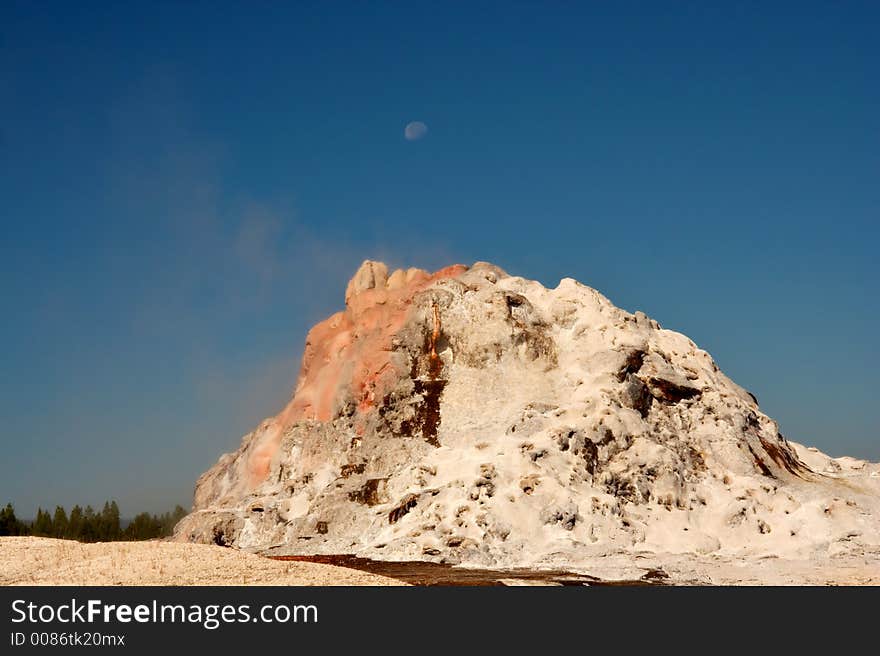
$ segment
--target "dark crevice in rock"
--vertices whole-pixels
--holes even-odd
[[[649,583],[655,583],[668,581],[670,577],[666,572],[658,568],[651,568],[646,571],[646,573],[638,580]]]
[[[747,427],[752,429],[757,434],[758,431],[760,431],[761,425],[757,415],[753,412],[750,411],[746,416],[746,423]]]
[[[634,350],[627,354],[627,355],[624,365],[617,374],[618,382],[623,382],[629,374],[635,374],[642,368],[646,352],[639,350]]]
[[[758,469],[766,476],[772,478],[776,478],[776,477],[769,468],[766,464],[757,454],[750,444],[746,444],[748,449],[753,458],[755,464]]]
[[[701,390],[657,377],[651,377],[648,382],[651,394],[659,401],[667,403],[677,403],[683,400],[694,398],[701,394]]]
[[[616,475],[612,475],[610,479],[606,484],[606,491],[610,494],[629,502],[636,502],[638,498],[638,492],[632,482]]]
[[[350,492],[348,496],[351,501],[371,506],[382,503],[382,499],[380,493],[380,487],[388,480],[385,478],[376,478],[372,479],[368,479],[364,485],[357,490]]]
[[[414,407],[414,415],[412,419],[401,421],[401,428],[404,434],[413,435],[419,435],[433,446],[440,446],[437,434],[441,418],[440,413],[440,400],[447,381],[439,380],[423,380],[413,379],[415,393],[422,398]]]
[[[584,441],[583,450],[583,457],[586,464],[586,470],[590,475],[594,475],[598,467],[598,447],[590,440],[588,439]]]
[[[528,303],[524,296],[510,292],[504,294],[506,304],[508,311],[508,315],[512,317],[514,308],[518,308]]]
[[[611,443],[615,438],[613,431],[609,428],[605,427],[604,433],[602,438],[598,442],[598,446],[605,446]]]
[[[351,463],[341,466],[340,475],[343,478],[347,478],[354,474],[360,474],[364,473],[366,467],[366,463],[350,464]]]
[[[213,534],[213,544],[224,547],[231,547],[234,541],[234,538],[230,538],[224,531],[221,527],[215,527]]]
[[[637,377],[631,373],[626,375],[626,385],[624,391],[624,405],[638,411],[642,418],[647,418],[650,411],[653,400],[651,393],[647,386]]]
[[[396,507],[389,512],[388,518],[390,524],[394,524],[407,514],[411,509],[417,505],[418,501],[418,495],[414,494],[408,494],[400,501]]]
[[[688,454],[692,469],[698,474],[705,472],[707,468],[702,454],[691,446],[687,447]]]
[[[759,440],[764,450],[776,464],[793,474],[800,477],[811,471],[808,467],[795,456],[789,449],[781,447],[759,436]],[[780,442],[785,439],[779,435]]]

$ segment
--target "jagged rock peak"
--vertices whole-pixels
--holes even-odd
[[[377,288],[384,288],[388,282],[388,271],[387,267],[384,263],[365,260],[348,283],[345,296],[346,304],[348,303],[351,297],[364,291]],[[401,270],[395,271],[395,282],[399,282]]]

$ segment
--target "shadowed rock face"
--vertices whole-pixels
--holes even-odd
[[[576,564],[613,549],[707,552],[742,549],[756,553],[821,553],[880,544],[877,516],[878,466],[850,459],[835,460],[786,441],[750,394],[724,376],[709,356],[681,334],[666,330],[643,314],[620,311],[596,291],[567,278],[551,290],[486,263],[452,266],[432,274],[418,269],[389,272],[384,264],[365,261],[345,291],[345,309],[315,326],[308,335],[295,395],[284,409],[244,438],[238,452],[227,454],[197,482],[194,510],[177,528],[177,539],[212,542],[281,554],[352,554],[390,560],[429,559],[497,566]]]

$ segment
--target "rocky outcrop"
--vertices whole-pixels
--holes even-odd
[[[761,412],[754,396],[728,379],[709,356],[684,335],[664,329],[642,313],[622,311],[596,291],[566,278],[554,289],[506,273],[492,264],[456,265],[432,274],[418,269],[389,272],[384,264],[366,261],[348,284],[345,309],[315,326],[308,335],[296,391],[288,406],[244,438],[238,452],[225,455],[197,482],[194,511],[177,526],[176,538],[281,554],[354,554],[380,559],[413,559],[489,565],[578,565],[601,553],[627,551],[824,555],[877,548],[880,543],[880,466],[851,459],[833,459],[785,440],[774,421]]]

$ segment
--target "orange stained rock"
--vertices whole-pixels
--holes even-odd
[[[308,334],[297,385],[293,398],[281,413],[263,425],[248,458],[248,484],[251,489],[266,479],[284,432],[294,422],[304,420],[328,421],[338,412],[340,400],[348,398],[355,402],[358,413],[370,413],[402,376],[408,375],[409,371],[397,371],[391,359],[393,338],[408,321],[413,296],[438,280],[455,277],[468,270],[465,265],[453,265],[431,274],[419,269],[395,272],[389,276],[361,276],[370,284],[381,283],[374,287],[354,291],[350,282],[346,309],[315,325]],[[439,310],[434,306],[434,324],[432,338],[432,357],[436,357],[434,345],[439,336]],[[361,435],[364,429],[362,421],[356,421],[356,432]],[[362,269],[368,265],[375,271],[377,264],[364,262]]]

